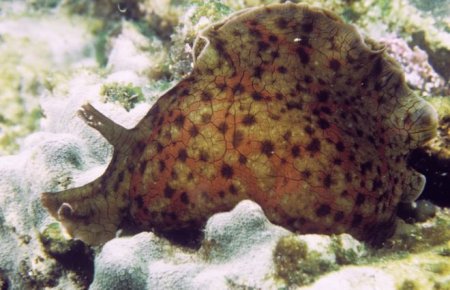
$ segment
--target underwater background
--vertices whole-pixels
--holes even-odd
[[[200,31],[242,9],[279,2],[252,0],[194,0],[190,1],[152,0],[135,1],[101,0],[0,0],[0,289],[301,289],[450,289],[450,1],[393,0],[355,0],[293,1],[327,9],[340,16],[345,22],[355,25],[360,33],[382,44],[388,54],[400,64],[409,87],[433,106],[439,115],[438,136],[411,153],[408,164],[426,176],[427,182],[423,194],[413,206],[400,208],[397,232],[378,249],[347,235],[298,235],[270,223],[257,203],[244,201],[231,211],[213,216],[206,225],[203,239],[193,247],[181,246],[149,232],[114,238],[102,247],[93,247],[71,238],[41,204],[40,193],[80,186],[101,175],[111,158],[112,148],[102,136],[85,125],[76,113],[83,104],[91,102],[109,117],[127,128],[133,127],[148,111],[158,98],[190,73],[193,67],[193,43]]]

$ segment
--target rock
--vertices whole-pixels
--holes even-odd
[[[114,286],[124,289],[205,289],[226,289],[233,286],[269,289],[291,285],[308,284],[327,271],[337,269],[341,264],[354,263],[366,253],[362,244],[345,234],[333,237],[317,235],[297,236],[282,228],[270,223],[264,215],[260,206],[249,200],[241,201],[231,212],[219,213],[211,217],[207,223],[201,248],[197,251],[188,250],[174,246],[151,233],[144,232],[132,237],[116,238],[105,244],[95,263],[95,276],[91,289],[107,289]]]
[[[358,268],[350,267],[327,275],[307,288],[301,288],[299,289],[318,290],[332,289],[337,286],[339,290],[391,290],[398,289],[392,276],[382,270],[370,267],[362,267]]]

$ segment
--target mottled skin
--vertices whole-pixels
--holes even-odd
[[[192,73],[160,98],[134,130],[128,130],[114,123],[88,104],[79,112],[87,123],[99,131],[115,148],[112,161],[102,177],[85,186],[56,193],[43,193],[42,202],[56,218],[61,221],[72,235],[91,244],[100,244],[112,238],[125,221],[131,221],[141,229],[164,231],[202,226],[212,214],[230,209],[243,199],[251,199],[260,204],[271,221],[301,233],[336,233],[347,232],[358,238],[371,241],[381,241],[393,232],[397,204],[415,199],[423,189],[424,177],[407,166],[406,160],[409,152],[435,135],[437,123],[434,110],[409,90],[398,67],[379,46],[371,41],[364,42],[353,26],[344,23],[329,11],[288,3],[245,10],[206,30],[198,38],[194,47],[195,65]]]

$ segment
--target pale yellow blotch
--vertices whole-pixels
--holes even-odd
[[[211,106],[201,106],[196,110],[190,113],[189,116],[188,115],[190,121],[197,125],[205,124],[204,123],[202,119],[202,116],[207,115],[212,115],[213,111]]]
[[[172,124],[170,126],[170,131],[169,131],[171,135],[171,139],[174,140],[174,139],[178,139],[181,132],[180,133],[180,128],[179,128],[176,126]]]
[[[334,182],[333,183],[331,187],[332,191],[335,192],[341,192],[346,189],[348,185],[345,179],[345,174],[341,169],[336,166],[334,166],[331,174]]]
[[[159,171],[159,166],[158,162],[147,162],[147,163],[142,179],[143,177],[143,182],[144,190],[146,190],[147,186],[147,185],[152,184],[157,181],[158,181],[161,176],[160,172]]]
[[[177,179],[173,180],[172,183],[171,183],[174,189],[177,189],[185,187],[189,188],[193,186],[195,183],[193,180],[189,180],[188,177],[189,173],[193,172],[192,171],[188,165],[184,163],[180,162],[176,162],[173,168],[177,174]]]
[[[350,198],[346,197],[342,197],[338,196],[334,201],[333,204],[338,208],[344,212],[344,215],[349,215],[351,212],[354,206],[354,200]]]
[[[258,153],[253,153],[248,156],[247,167],[251,170],[258,182],[258,184],[262,190],[268,192],[274,187],[276,178],[274,177],[275,173],[271,164],[266,155]]]
[[[236,196],[239,196],[246,192],[247,192],[247,188],[243,182],[239,179],[236,178],[232,180],[232,184],[234,185],[238,192],[238,195]]]
[[[239,155],[239,153],[238,152],[234,150],[229,150],[231,151],[227,151],[223,159],[224,163],[228,164],[233,165],[237,163],[238,163]]]
[[[359,211],[364,215],[362,216],[371,216],[376,209],[375,204],[375,203],[368,201],[367,201],[359,207]]]

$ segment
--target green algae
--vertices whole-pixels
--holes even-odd
[[[223,1],[217,0],[192,0],[189,6],[193,5],[197,6],[194,12],[190,18],[193,23],[197,23],[202,17],[206,17],[213,21],[217,21],[232,13],[233,9],[223,3]]]
[[[30,48],[30,41],[26,39],[19,39],[7,36],[2,36],[3,42],[0,46],[0,81],[0,106],[2,109],[0,113],[0,155],[13,153],[17,151],[19,147],[19,139],[29,134],[37,129],[39,125],[39,121],[42,115],[37,96],[44,88],[42,79],[45,79],[49,72],[45,68],[47,65],[46,61],[47,53],[42,47],[37,46]],[[27,55],[24,61],[24,55]],[[33,52],[29,51],[31,48]]]
[[[398,289],[401,290],[417,290],[419,289],[415,282],[412,280],[406,279]]]
[[[126,84],[120,84],[116,82],[103,85],[100,91],[100,95],[104,97],[104,102],[117,102],[122,106],[128,111],[135,107],[136,104],[144,100],[144,96],[140,87],[134,86],[130,83]]]
[[[328,261],[323,259],[319,253],[313,250],[308,249],[307,243],[299,239],[294,235],[289,235],[280,239],[274,249],[273,256],[275,266],[276,276],[284,280],[287,285],[304,285],[309,284],[315,281],[317,277],[337,268],[337,266]]]
[[[93,266],[94,254],[93,250],[80,241],[66,238],[59,223],[51,223],[41,232],[39,238],[45,252],[51,257],[57,261],[60,268],[73,273],[74,282],[85,287],[91,283],[93,278]]]

